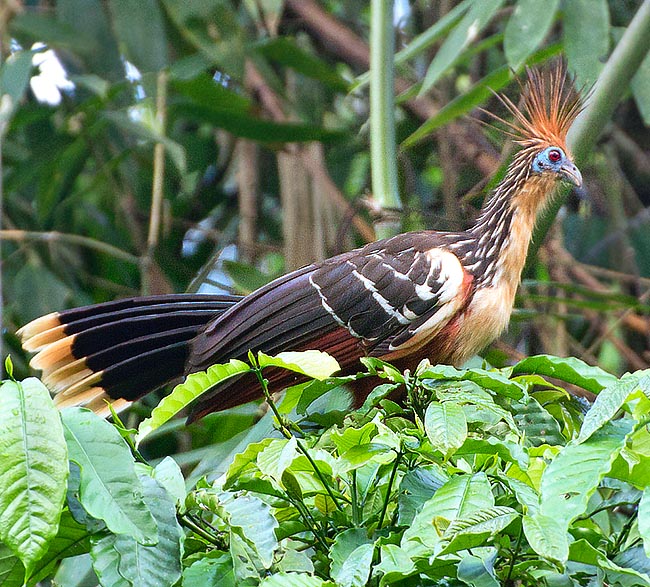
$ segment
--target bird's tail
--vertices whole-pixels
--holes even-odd
[[[48,314],[29,323],[18,331],[25,350],[36,353],[29,364],[43,372],[42,380],[55,395],[55,401],[60,408],[73,405],[82,405],[104,415],[108,413],[107,401],[112,403],[116,412],[124,409],[132,402],[183,374],[189,351],[190,342],[207,323],[237,302],[240,297],[227,295],[203,295],[177,294],[125,299]]]

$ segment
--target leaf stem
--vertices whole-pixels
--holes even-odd
[[[404,453],[400,449],[397,454],[391,473],[386,491],[386,495],[384,501],[377,528],[377,529],[381,529],[386,515],[392,490],[393,484],[395,480],[399,465],[401,460]]]
[[[305,456],[330,497],[339,511],[342,511],[342,507],[329,484],[304,445],[300,439],[294,436],[289,426],[287,426],[285,419],[279,412],[274,402],[268,389],[268,382],[263,376],[261,367],[252,352],[249,352],[249,360],[263,391],[266,401],[271,409],[277,420],[281,432],[285,438],[295,438],[298,450]]]

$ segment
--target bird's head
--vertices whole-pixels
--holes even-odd
[[[535,154],[530,167],[533,173],[550,174],[556,174],[558,177],[571,183],[578,187],[582,187],[582,175],[577,167],[561,147],[557,146],[549,146],[540,151]]]
[[[544,180],[565,180],[580,188],[582,184],[582,176],[575,164],[566,143],[567,132],[582,108],[582,101],[579,93],[568,78],[564,64],[560,60],[553,68],[545,70],[527,69],[527,81],[522,87],[522,104],[518,107],[508,96],[496,95],[513,117],[511,122],[493,114],[490,115],[504,124],[506,128],[501,130],[514,139],[522,148],[515,158],[512,168],[520,177]]]

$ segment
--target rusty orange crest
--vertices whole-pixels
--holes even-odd
[[[515,121],[509,122],[489,112],[489,115],[505,124],[507,128],[501,130],[510,136],[519,144],[525,147],[536,147],[559,146],[568,153],[566,145],[566,136],[570,127],[584,106],[580,95],[567,75],[566,68],[561,60],[551,68],[543,71],[527,68],[527,80],[522,89],[522,105],[520,109],[508,96],[497,94],[498,98],[513,116]]]

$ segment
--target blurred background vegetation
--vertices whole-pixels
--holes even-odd
[[[562,55],[580,87],[590,88],[600,76],[610,80],[604,128],[593,148],[575,150],[586,182],[582,193],[569,194],[553,225],[539,234],[526,272],[511,329],[485,355],[495,366],[530,353],[573,355],[617,373],[648,367],[650,360],[650,230],[650,59],[642,59],[650,44],[649,0],[463,0],[396,0],[389,24],[394,26],[395,65],[380,60],[385,47],[369,46],[374,13],[388,1],[317,0],[0,0],[0,127],[2,210],[3,353],[11,353],[19,377],[29,370],[14,333],[19,326],[45,312],[126,296],[191,290],[248,292],[281,273],[371,241],[386,223],[403,230],[426,228],[453,230],[468,227],[512,148],[498,133],[477,124],[481,107],[503,113],[491,91],[505,91],[516,100],[515,72]],[[394,73],[396,107],[384,130],[369,125],[368,82],[380,72]],[[398,148],[393,160],[381,161],[368,147],[374,133],[394,130]],[[399,194],[372,193],[370,169],[394,170]],[[627,38],[636,58],[621,62],[612,57]]]

